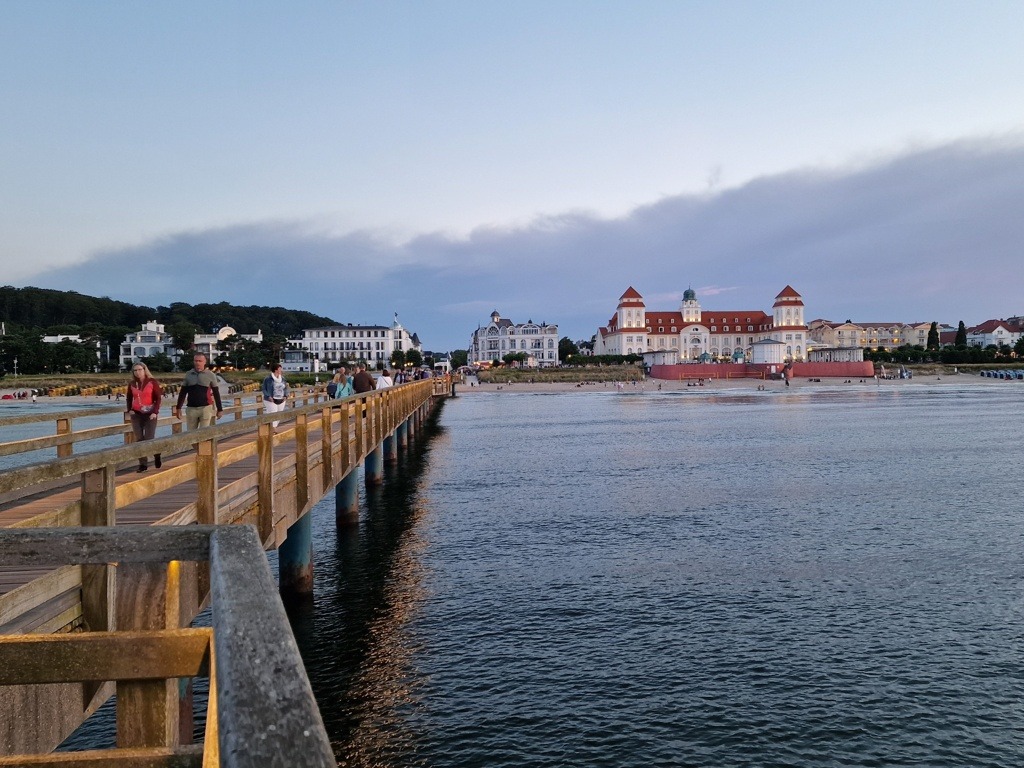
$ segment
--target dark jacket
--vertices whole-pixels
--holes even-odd
[[[371,375],[366,370],[361,370],[354,375],[352,379],[352,386],[355,393],[363,393],[375,390],[375,383]]]

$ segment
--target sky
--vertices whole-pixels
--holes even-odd
[[[261,2],[3,0],[0,14],[0,283],[70,290],[151,306],[222,301],[303,309],[344,323],[389,324],[395,315],[433,351],[462,348],[494,309],[512,320],[558,323],[561,335],[588,340],[613,314],[620,295],[632,285],[650,309],[674,310],[690,286],[706,310],[769,309],[787,284],[803,295],[807,320],[973,323],[1024,314],[1024,44],[1024,3],[1013,1],[605,1]]]

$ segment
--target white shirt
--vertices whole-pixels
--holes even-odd
[[[385,389],[393,386],[393,381],[391,377],[383,375],[377,378],[376,385],[376,389],[379,390]]]

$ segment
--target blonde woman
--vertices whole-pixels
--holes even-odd
[[[138,442],[154,438],[162,395],[162,391],[158,382],[153,378],[147,365],[142,362],[136,362],[132,368],[132,377],[127,387],[126,412],[129,414],[135,441]],[[148,457],[140,457],[137,472],[145,472],[148,468]],[[161,468],[161,454],[154,454],[154,467]]]

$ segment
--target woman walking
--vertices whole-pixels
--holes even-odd
[[[149,440],[154,438],[162,395],[162,391],[158,382],[153,378],[147,365],[137,361],[132,367],[132,378],[127,388],[126,411],[129,414],[135,441]],[[148,468],[148,457],[140,457],[137,472],[145,472]],[[161,465],[161,454],[154,454],[154,466],[159,469]]]
[[[264,407],[264,413],[273,413],[283,411],[286,407],[289,391],[289,385],[283,376],[281,363],[273,363],[271,367],[271,374],[266,377],[262,384],[262,391]],[[279,422],[274,420],[271,425],[276,428]]]
[[[340,367],[335,377],[335,389],[332,395],[333,399],[339,399],[351,396],[354,392],[352,384],[352,378],[347,375],[347,369],[344,367]]]

